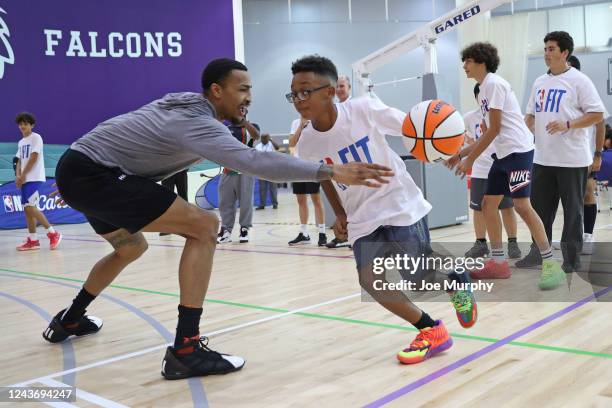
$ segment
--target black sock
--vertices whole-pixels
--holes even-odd
[[[86,309],[89,305],[96,297],[85,290],[84,286],[74,299],[71,306],[65,311],[60,320],[64,322],[73,322],[81,318],[84,314]]]
[[[203,310],[202,308],[191,308],[180,305],[178,307],[179,314],[174,347],[184,344],[184,338],[190,338],[199,335],[199,328],[200,320]]]
[[[515,242],[515,243],[517,242],[517,238],[515,237],[508,237],[508,242]]]
[[[584,232],[590,234],[594,233],[593,232],[597,214],[597,204],[590,204],[588,205],[584,205]]]
[[[485,243],[487,242],[486,238],[477,238],[477,241],[480,242]]]
[[[427,313],[423,312],[421,318],[417,322],[413,324],[415,328],[421,330],[428,327],[433,327],[435,324],[435,322]]]

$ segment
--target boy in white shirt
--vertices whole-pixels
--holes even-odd
[[[482,203],[487,187],[488,174],[493,162],[491,155],[495,152],[493,145],[489,145],[474,163],[471,174],[470,199],[470,207],[473,211],[473,221],[476,240],[472,248],[466,252],[465,256],[473,258],[489,255],[489,250],[486,237],[487,229],[482,207]],[[521,252],[517,242],[517,223],[512,200],[510,196],[504,196],[500,204],[499,209],[508,238],[508,257],[512,259],[521,258]],[[482,112],[478,109],[469,112],[464,115],[464,120],[466,127],[466,138],[468,145],[477,142],[483,134],[482,123]],[[474,87],[474,94],[477,104],[480,87],[477,83]]]
[[[492,44],[479,42],[471,45],[462,50],[461,56],[467,77],[475,79],[480,85],[480,92],[478,98],[483,116],[484,132],[478,142],[465,148],[446,162],[451,169],[458,164],[457,174],[466,174],[472,167],[474,163],[492,142],[494,147],[493,164],[489,172],[487,190],[483,200],[483,209],[491,244],[492,259],[488,261],[482,269],[472,271],[470,277],[477,279],[505,279],[512,275],[502,247],[502,228],[498,207],[504,196],[511,196],[516,210],[528,227],[537,245],[543,260],[542,269],[539,285],[540,289],[552,289],[558,287],[565,279],[565,274],[558,263],[552,259],[552,251],[541,220],[529,202],[534,151],[533,136],[525,124],[517,99],[508,82],[495,73],[499,65],[497,50]]]
[[[327,240],[325,218],[325,214],[320,195],[320,183],[316,182],[292,182],[292,189],[293,193],[297,198],[300,222],[300,230],[296,238],[288,242],[288,246],[294,246],[308,244],[310,243],[310,236],[308,230],[308,226],[309,210],[307,200],[308,194],[312,202],[315,214],[315,220],[318,231],[318,240],[317,245],[321,247],[327,245]],[[294,150],[296,145],[300,139],[304,127],[308,124],[308,120],[301,117],[292,122],[290,131],[289,144],[290,151]]]
[[[21,189],[21,202],[23,206],[29,234],[25,241],[15,249],[19,251],[27,251],[41,249],[36,229],[38,221],[47,231],[47,236],[50,241],[50,249],[55,250],[61,241],[62,235],[51,226],[45,216],[37,207],[39,199],[39,189],[46,180],[43,153],[43,142],[40,135],[32,131],[35,124],[35,118],[31,113],[23,112],[18,114],[15,121],[22,134],[22,138],[18,143],[18,149],[16,155],[18,159],[16,170],[16,187]]]
[[[552,241],[552,228],[560,200],[564,209],[564,219],[562,236],[563,270],[569,273],[579,269],[579,255],[583,240],[583,221],[584,199],[589,166],[593,163],[594,154],[590,147],[589,136],[589,128],[603,120],[604,106],[591,80],[585,75],[567,64],[567,59],[573,51],[573,39],[566,31],[555,31],[547,34],[544,39],[545,47],[545,62],[550,71],[535,80],[528,103],[525,120],[528,126],[534,130],[536,147],[534,160],[532,204],[543,222],[548,239]],[[536,253],[527,256],[535,265],[539,260]]]
[[[322,163],[377,162],[392,168],[395,174],[387,184],[372,189],[328,183],[321,184],[337,217],[334,229],[340,238],[348,233],[348,240],[353,246],[360,284],[379,304],[410,323],[420,331],[410,346],[396,354],[399,361],[405,364],[418,363],[450,347],[452,340],[441,320],[434,320],[415,305],[399,290],[381,290],[374,282],[385,277],[374,270],[378,260],[398,255],[415,258],[427,255],[429,238],[423,220],[431,208],[408,173],[402,160],[387,144],[385,134],[402,136],[402,124],[406,114],[371,98],[356,98],[341,104],[334,104],[335,87],[338,77],[336,67],[329,59],[315,55],[304,57],[293,63],[291,93],[286,95],[288,101],[293,104],[302,117],[310,121],[302,131],[302,136],[296,146],[296,154],[301,158]],[[465,327],[471,327],[477,319],[477,308],[471,291],[456,291],[451,296],[459,322]],[[451,276],[455,281],[464,282],[468,275],[452,272]],[[412,270],[412,277],[416,280],[423,275],[421,270]]]

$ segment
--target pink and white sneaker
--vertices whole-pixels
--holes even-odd
[[[62,234],[57,231],[53,233],[49,232],[47,235],[50,241],[50,249],[53,250],[57,248],[62,239]]]
[[[40,241],[38,240],[33,240],[29,238],[31,237],[27,237],[25,241],[20,245],[16,247],[17,251],[23,251],[36,250],[40,249]]]

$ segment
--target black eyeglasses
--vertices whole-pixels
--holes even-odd
[[[305,101],[309,99],[312,93],[327,88],[331,86],[331,84],[327,84],[313,89],[287,93],[285,96],[288,102],[289,103],[293,103],[299,101]]]

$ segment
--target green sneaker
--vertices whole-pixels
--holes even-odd
[[[559,263],[551,259],[545,259],[542,264],[542,271],[538,285],[541,290],[550,290],[555,288],[561,285],[566,279],[566,275]]]
[[[470,328],[476,323],[478,315],[475,297],[471,291],[457,291],[450,294],[451,301],[456,311],[456,316],[461,326],[465,328]]]

